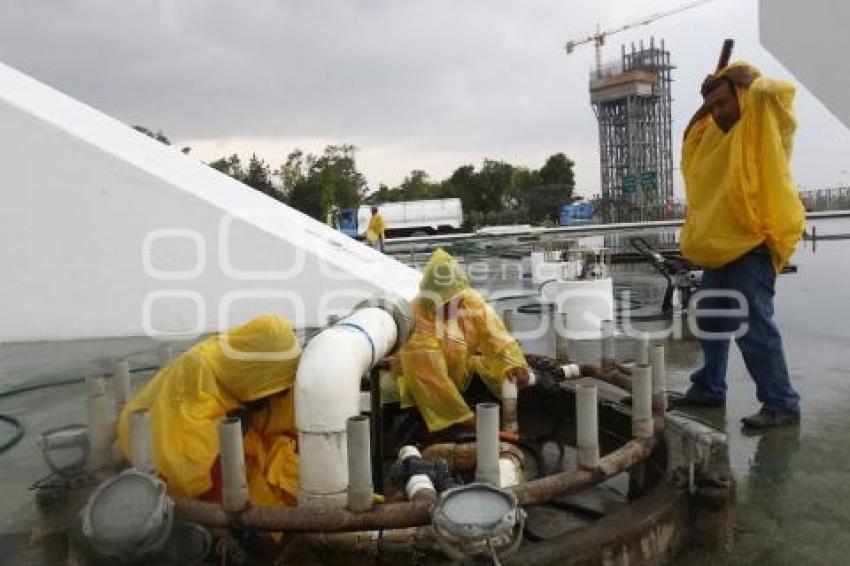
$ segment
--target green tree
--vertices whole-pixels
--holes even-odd
[[[574,162],[561,152],[549,157],[541,169],[537,172],[532,172],[523,179],[525,185],[521,191],[521,200],[532,221],[538,222],[548,220],[557,220],[560,207],[571,202],[574,189],[574,174],[573,170]]]
[[[306,172],[299,179],[298,175],[292,175],[294,180],[289,197],[289,205],[319,220],[324,220],[331,205],[341,208],[350,208],[357,207],[366,195],[366,179],[357,168],[355,158],[356,146],[345,144],[327,146],[320,158],[311,155],[296,157],[290,165],[290,173],[296,170],[299,162],[302,167],[306,164]],[[286,163],[282,170],[287,171]]]
[[[244,180],[245,175],[240,158],[237,154],[233,154],[230,156],[221,158],[208,164],[211,167],[231,177],[240,181],[240,182]]]
[[[242,179],[242,182],[267,195],[276,197],[276,192],[271,181],[271,173],[269,165],[262,159],[256,156],[256,154],[252,154],[246,171]]]

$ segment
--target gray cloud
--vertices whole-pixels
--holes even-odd
[[[317,2],[190,0],[75,0],[31,2],[0,0],[0,60],[124,121],[163,130],[175,140],[216,143],[235,138],[265,140],[270,148],[276,140],[333,140],[359,143],[372,183],[397,181],[418,162],[434,163],[437,156],[543,157],[561,150],[584,157],[578,166],[580,184],[592,189],[598,183],[595,121],[587,99],[587,74],[593,58],[590,45],[568,57],[563,51],[565,40],[587,34],[599,22],[615,24],[680,4],[679,0],[615,1],[554,1],[394,2],[329,0]],[[675,139],[698,101],[696,86],[715,59],[720,40],[730,34],[738,39],[738,51],[757,62],[770,58],[757,44],[755,2],[721,0],[640,29],[609,38],[606,55],[617,55],[620,43],[654,35],[665,38],[678,66],[674,88]],[[378,163],[369,153],[375,148],[396,147],[394,162]],[[809,165],[805,143],[797,143],[798,161],[804,170],[820,171],[823,165]],[[800,123],[822,123],[831,119],[816,107]],[[276,164],[292,145],[264,156]],[[836,145],[849,155],[850,141],[846,135]],[[460,164],[442,157],[446,171]],[[813,152],[813,163],[825,159],[822,152]],[[784,72],[774,64],[765,70]],[[849,162],[833,169],[850,169]]]

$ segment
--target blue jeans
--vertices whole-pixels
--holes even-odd
[[[780,334],[772,319],[774,311],[773,302],[776,274],[765,246],[760,246],[740,258],[720,268],[704,270],[701,290],[734,290],[742,294],[747,304],[741,306],[738,300],[728,297],[705,297],[697,301],[698,309],[738,309],[746,305],[747,315],[733,317],[697,316],[697,326],[702,332],[727,333],[724,339],[700,339],[704,360],[704,366],[693,374],[688,395],[711,400],[724,400],[727,388],[725,380],[731,336],[745,322],[748,326],[747,332],[735,338],[747,368],[756,386],[757,397],[766,409],[788,412],[799,412],[799,396],[791,385]]]

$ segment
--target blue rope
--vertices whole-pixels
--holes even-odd
[[[344,327],[353,329],[359,331],[365,337],[369,344],[371,349],[371,361],[370,368],[374,366],[376,362],[376,350],[373,342],[370,336],[361,326],[351,322],[342,322],[338,324],[337,323],[337,327]]]

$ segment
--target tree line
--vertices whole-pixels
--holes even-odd
[[[253,153],[245,164],[237,154],[216,159],[207,165],[261,192],[321,221],[325,220],[332,209],[354,208],[360,205],[437,198],[460,198],[469,223],[473,225],[501,224],[523,222],[537,223],[556,220],[560,206],[572,202],[575,185],[573,162],[563,153],[556,153],[547,158],[539,169],[514,165],[501,160],[487,159],[477,168],[470,164],[460,166],[444,180],[432,180],[424,170],[412,170],[398,186],[392,187],[382,184],[370,191],[365,177],[358,169],[356,161],[356,147],[350,144],[328,145],[319,155],[296,149],[289,153],[282,164],[274,169],[264,160]],[[162,132],[153,132],[137,125],[138,130],[165,143],[171,143]]]

